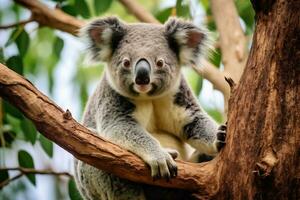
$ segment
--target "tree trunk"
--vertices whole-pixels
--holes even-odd
[[[273,1],[252,1],[253,5],[256,11],[256,30],[254,34],[253,43],[246,68],[238,86],[233,88],[229,105],[227,144],[218,161],[219,190],[215,195],[215,199],[300,199],[300,65],[300,39],[300,1],[283,0]]]

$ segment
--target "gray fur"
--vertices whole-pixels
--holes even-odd
[[[186,63],[195,63],[198,58],[206,37],[205,32],[188,22],[172,19],[164,25],[142,24],[126,24],[115,18],[106,18],[93,21],[83,29],[83,34],[88,38],[90,51],[93,59],[106,61],[108,65],[98,87],[87,103],[82,123],[97,134],[134,153],[145,161],[151,167],[151,174],[153,178],[171,178],[177,175],[176,163],[172,157],[177,157],[177,151],[166,149],[155,136],[154,132],[162,132],[171,134],[180,141],[188,143],[197,150],[196,154],[216,155],[218,151],[217,124],[202,111],[180,71],[180,65]],[[75,164],[75,179],[78,187],[83,197],[90,200],[101,199],[147,199],[150,187],[124,180],[106,172],[97,169],[76,159]],[[149,63],[151,69],[149,73],[150,81],[148,85],[138,85],[134,80],[136,63],[143,58]],[[157,65],[158,60],[163,62],[162,66]]]

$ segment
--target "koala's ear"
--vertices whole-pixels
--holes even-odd
[[[92,61],[109,61],[113,53],[124,36],[126,32],[125,25],[118,18],[114,17],[106,17],[108,18],[97,19],[91,22],[81,29],[81,36],[87,40],[87,44],[89,57]]]
[[[165,32],[170,48],[175,52],[179,59],[180,63],[184,65],[195,64],[199,64],[201,57],[205,54],[207,49],[209,46],[207,31],[203,29],[203,30],[197,27],[193,24],[189,22],[176,18],[170,18],[165,24]]]

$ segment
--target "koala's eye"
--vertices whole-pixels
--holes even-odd
[[[157,67],[161,68],[162,67],[164,66],[164,61],[161,59],[157,60],[156,63]]]
[[[123,67],[128,68],[129,68],[131,64],[129,59],[128,58],[124,58],[122,62]]]

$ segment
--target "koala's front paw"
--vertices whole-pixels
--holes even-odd
[[[161,178],[165,178],[167,181],[171,178],[177,176],[177,166],[175,161],[174,161],[172,157],[166,150],[162,149],[160,151],[155,153],[155,155],[146,160],[147,164],[150,166],[151,170],[151,176],[153,177],[153,181],[154,180]]]
[[[218,152],[225,146],[226,142],[225,143],[226,137],[226,133],[227,127],[226,125],[222,125],[218,128],[217,135],[216,143],[216,147],[218,151]]]
[[[177,150],[170,148],[163,148],[173,157],[171,158],[175,159],[179,156],[179,152]]]

